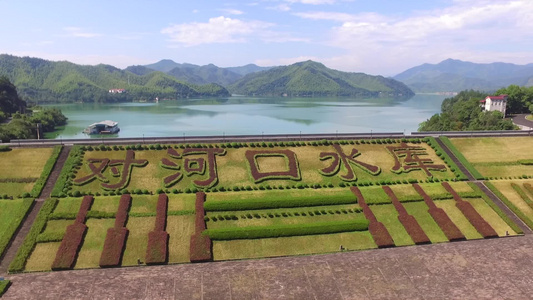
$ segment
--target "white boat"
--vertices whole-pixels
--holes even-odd
[[[113,134],[117,133],[121,130],[118,126],[118,122],[107,120],[105,120],[100,122],[94,123],[88,126],[83,132],[87,134]]]

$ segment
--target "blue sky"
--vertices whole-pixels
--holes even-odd
[[[212,63],[221,67],[238,66],[253,63],[263,66],[284,65],[310,59],[324,63],[328,67],[345,71],[390,76],[422,63],[437,63],[448,58],[484,63],[499,61],[520,64],[533,63],[533,0],[433,0],[272,0],[242,1],[203,0],[191,1],[164,0],[142,1],[103,0],[81,1],[52,0],[48,1],[0,0],[0,52],[20,56],[32,56],[56,61],[61,60],[93,65],[103,63],[122,68],[132,65],[145,65],[165,59],[202,65]]]

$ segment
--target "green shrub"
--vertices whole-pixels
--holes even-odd
[[[51,194],[54,197],[59,197],[63,194],[67,193],[63,190],[68,187],[71,181],[71,176],[73,172],[77,166],[81,166],[82,162],[83,155],[84,153],[80,146],[72,146],[69,156],[65,162],[58,179],[55,184]]]
[[[368,226],[369,222],[366,220],[349,220],[345,221],[325,222],[319,222],[304,224],[277,225],[265,226],[241,227],[220,228],[214,229],[208,229],[203,233],[209,236],[213,240],[255,239],[262,238],[288,237],[295,236],[325,234],[354,231],[363,231],[368,230]]]
[[[1,280],[0,283],[0,297],[5,293],[11,284],[11,281],[9,280]]]
[[[12,273],[22,272],[24,269],[27,260],[34,248],[38,237],[44,228],[46,224],[49,215],[54,209],[58,202],[58,200],[54,198],[50,198],[45,201],[42,206],[30,230],[22,244],[19,248],[15,257],[11,263],[9,267],[9,272]]]
[[[6,152],[11,151],[11,148],[7,146],[3,145],[1,146],[0,147],[0,152]]]
[[[207,201],[203,204],[206,211],[228,211],[249,210],[262,209],[285,208],[302,207],[347,204],[352,204],[357,202],[355,196],[351,195],[338,195],[327,198],[304,198],[306,197],[296,198],[292,197],[273,199],[265,198],[267,199],[240,200],[218,201]]]

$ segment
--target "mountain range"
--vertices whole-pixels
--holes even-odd
[[[482,64],[462,61],[460,60],[448,59],[436,64],[425,64],[411,68],[393,77],[395,79],[404,83],[416,92],[457,92],[470,89],[490,92],[512,84],[522,86],[533,86],[533,64],[521,65],[497,62],[488,64]]]
[[[354,96],[373,97],[377,96],[398,97],[407,97],[415,95],[407,86],[393,79],[359,73],[350,73],[332,70],[317,62],[309,61],[282,67],[261,67],[251,64],[242,67],[220,68],[212,64],[201,66],[190,64],[179,64],[169,60],[163,60],[154,64],[142,66],[130,66],[123,70],[107,65],[85,66],[64,61],[56,62],[48,61],[43,59],[8,55],[0,55],[0,76],[7,76],[16,86],[22,98],[34,102],[104,102],[163,99],[174,99],[198,97],[226,97],[233,93],[244,95],[267,96]]]

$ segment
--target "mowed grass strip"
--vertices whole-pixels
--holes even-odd
[[[423,202],[412,202],[408,203],[404,203],[403,205],[409,214],[413,216],[418,222],[432,243],[437,243],[448,242],[448,240],[443,232],[428,212],[428,206]]]
[[[26,263],[25,268],[25,272],[34,272],[51,271],[51,267],[54,261],[57,252],[62,242],[51,242],[49,243],[37,243],[34,248]]]
[[[0,179],[9,178],[35,178],[40,176],[44,166],[51,155],[54,148],[47,148],[19,148],[4,152],[0,152],[0,164],[3,170],[9,170],[9,172],[0,172]]]
[[[414,245],[414,243],[403,226],[398,219],[398,214],[396,210],[392,204],[387,205],[374,205],[370,206],[370,208],[376,217],[378,221],[384,224],[393,239],[396,246]]]
[[[137,265],[138,259],[144,262],[144,258],[146,254],[146,251],[148,243],[148,233],[153,230],[154,225],[156,217],[130,217],[128,220],[127,227],[129,231],[129,235],[127,239],[126,245],[122,262],[122,266],[128,266]]]
[[[358,231],[356,232],[349,232],[320,235],[286,237],[274,238],[256,239],[217,241],[213,241],[213,254],[214,260],[227,260],[257,258],[283,256],[339,252],[340,244],[348,250],[355,250],[374,249],[378,247],[374,242],[372,237],[368,231]]]
[[[486,186],[494,192],[511,210],[531,228],[533,228],[533,210],[520,196],[511,186],[511,182],[520,183],[520,184],[525,181],[492,181],[486,183]]]
[[[513,230],[513,228],[508,225],[483,199],[479,198],[472,198],[468,199],[462,199],[468,201],[490,226],[497,232],[498,236],[514,235],[518,234]]]
[[[13,235],[20,225],[21,221],[23,220],[31,206],[33,202],[33,199],[18,199],[14,200],[0,200],[0,258],[10,241]]]
[[[87,233],[75,264],[74,269],[97,268],[99,267],[99,262],[101,254],[103,250],[107,229],[114,226],[115,220],[113,219],[89,219],[85,222],[88,227]]]
[[[452,221],[459,229],[467,239],[479,239],[483,238],[466,218],[456,206],[455,200],[441,200],[439,201],[435,201],[435,204],[439,207],[443,209]]]
[[[169,263],[185,263],[190,261],[190,243],[191,235],[194,234],[195,216],[193,215],[173,216],[169,215],[167,218],[167,225],[166,230],[169,235]]]

